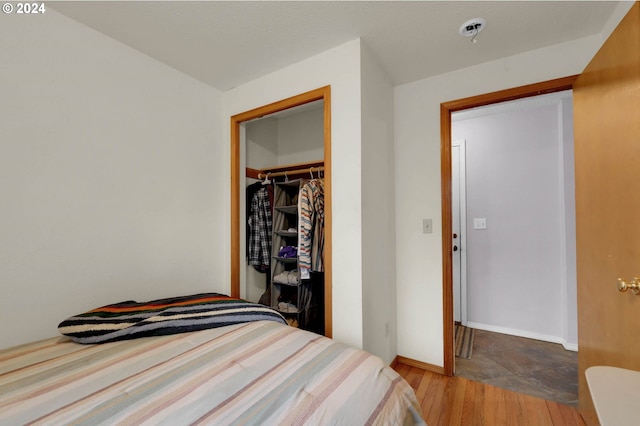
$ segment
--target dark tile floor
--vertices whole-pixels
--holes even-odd
[[[476,329],[471,360],[455,357],[455,374],[462,377],[517,392],[577,407],[578,391],[577,352],[565,350],[562,345]]]

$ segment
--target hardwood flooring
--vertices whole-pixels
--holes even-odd
[[[397,364],[394,368],[400,375],[406,379],[415,391],[422,410],[423,417],[429,426],[452,426],[456,425],[473,426],[509,426],[582,425],[586,424],[576,409],[569,406],[506,390],[490,385],[472,381],[458,376],[448,377],[403,364]]]

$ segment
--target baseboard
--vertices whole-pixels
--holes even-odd
[[[578,350],[578,344],[576,343],[567,343],[565,339],[561,339],[562,341],[561,343],[566,350],[577,352]]]
[[[575,343],[569,343],[563,338],[556,336],[547,335],[526,331],[497,326],[490,325],[468,321],[467,323],[467,327],[488,331],[522,337],[554,343],[560,344],[567,350],[574,351],[578,351],[578,345]]]
[[[444,375],[444,368],[439,366],[415,360],[401,356],[396,356],[391,365],[392,368],[398,365],[398,364],[402,364],[410,366],[419,368],[427,371],[439,374]]]
[[[393,369],[399,364],[398,357],[397,355],[392,361],[389,366]]]

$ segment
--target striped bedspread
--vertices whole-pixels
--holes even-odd
[[[120,424],[181,425],[185,424],[326,425],[386,425],[423,424],[415,395],[408,383],[376,357],[321,336],[271,321],[258,321],[187,333],[143,338],[88,346],[75,343],[63,336],[0,351],[0,425],[38,424],[56,425],[63,424],[107,425]]]
[[[133,339],[143,337],[182,333],[253,321],[270,320],[286,324],[285,319],[277,311],[262,305],[216,293],[202,293],[193,295],[175,297],[144,302],[126,301],[97,308],[85,313],[73,316],[61,322],[58,327],[60,333],[79,343],[91,344]]]

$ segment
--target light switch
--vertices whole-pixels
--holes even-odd
[[[487,222],[486,218],[474,218],[474,229],[478,230],[482,230],[487,229]]]
[[[432,233],[432,219],[423,219],[423,233],[427,234],[428,233]]]

